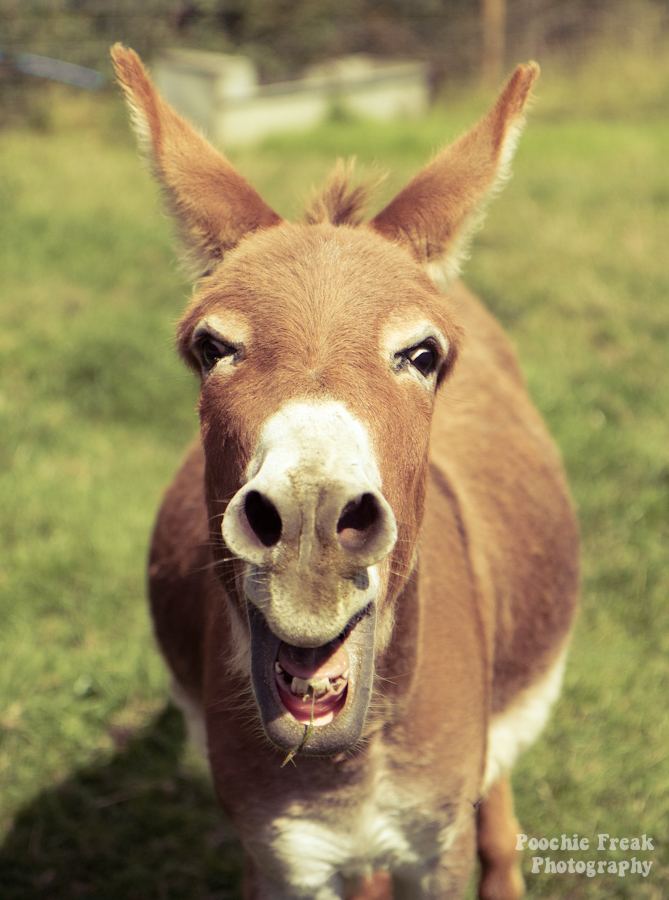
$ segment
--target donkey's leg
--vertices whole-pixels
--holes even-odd
[[[393,896],[392,881],[391,876],[386,872],[379,871],[363,878],[351,894],[345,893],[346,900],[392,900]]]
[[[243,900],[258,900],[262,897],[260,880],[258,877],[257,869],[251,858],[246,853],[244,862],[243,885]]]
[[[520,868],[521,855],[515,848],[520,828],[514,814],[512,790],[509,775],[503,775],[492,787],[479,807],[477,821],[477,837],[478,849],[482,870],[479,891],[479,900],[518,900],[524,895],[524,884]]]

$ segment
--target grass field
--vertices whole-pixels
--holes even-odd
[[[0,553],[0,898],[209,899],[239,896],[240,851],[217,808],[199,765],[184,747],[181,717],[165,705],[166,674],[153,646],[143,595],[146,545],[159,499],[196,429],[195,383],[175,359],[171,328],[189,292],[172,260],[169,224],[160,216],[157,192],[139,165],[118,103],[54,101],[50,131],[0,133]],[[581,518],[583,541],[583,602],[562,698],[546,733],[515,769],[517,812],[526,834],[536,838],[575,834],[590,839],[589,852],[536,852],[557,860],[653,860],[649,875],[532,874],[530,851],[523,862],[530,898],[661,900],[669,880],[669,571],[665,558],[669,535],[669,120],[669,67],[629,58],[569,76],[547,67],[510,182],[475,242],[465,278],[502,320],[518,349],[532,394],[561,448]],[[307,136],[276,139],[232,159],[280,213],[294,216],[311,184],[320,182],[336,156],[356,153],[362,168],[392,171],[379,199],[388,198],[436,148],[477,117],[491,98],[457,95],[421,122],[375,126],[354,122],[332,123]],[[653,851],[597,853],[598,833],[620,838],[653,837]]]

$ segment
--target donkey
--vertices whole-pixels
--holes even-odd
[[[516,900],[523,892],[509,774],[517,755],[537,737],[559,692],[577,593],[577,526],[558,454],[528,396],[513,352],[495,320],[456,278],[466,244],[487,200],[506,176],[538,66],[519,65],[486,117],[428,164],[374,219],[362,221],[367,192],[340,166],[297,225],[282,220],[224,158],[159,96],[135,52],[116,45],[111,53],[138,135],[168,202],[198,286],[177,330],[179,354],[200,377],[200,437],[168,491],[157,521],[150,553],[150,601],[157,639],[172,674],[174,695],[206,749],[215,790],[241,837],[246,856],[244,891],[249,900],[334,900],[341,897],[454,898],[464,893],[478,849],[481,899]]]

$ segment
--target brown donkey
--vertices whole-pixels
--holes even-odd
[[[519,65],[488,115],[436,158],[370,222],[362,223],[363,192],[339,169],[299,225],[281,220],[229,163],[160,99],[135,53],[116,45],[112,56],[138,132],[174,216],[199,286],[178,328],[179,353],[200,378],[201,436],[167,494],[155,530],[150,558],[151,604],[158,640],[172,672],[174,695],[206,749],[216,790],[246,849],[245,897],[261,900],[331,900],[352,895],[439,898],[462,896],[478,849],[482,866],[480,897],[510,900],[523,894],[508,773],[518,754],[537,737],[558,694],[577,591],[577,527],[558,455],[527,395],[515,356],[494,319],[455,278],[466,241],[492,192],[506,175],[538,66]]]

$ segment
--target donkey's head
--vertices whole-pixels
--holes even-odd
[[[300,225],[282,221],[229,163],[159,98],[136,54],[117,45],[112,55],[138,131],[173,214],[199,286],[177,330],[181,356],[201,376],[200,415],[206,462],[205,490],[213,542],[238,644],[237,660],[246,660],[265,731],[280,748],[299,746],[310,719],[315,726],[301,752],[334,753],[354,745],[362,733],[371,692],[375,659],[390,640],[394,604],[413,569],[424,504],[431,416],[437,392],[456,362],[460,333],[447,300],[428,275],[453,278],[467,239],[493,189],[506,174],[537,66],[519,66],[487,117],[441,154],[371,221],[361,224],[362,189],[350,187],[340,168]]]

